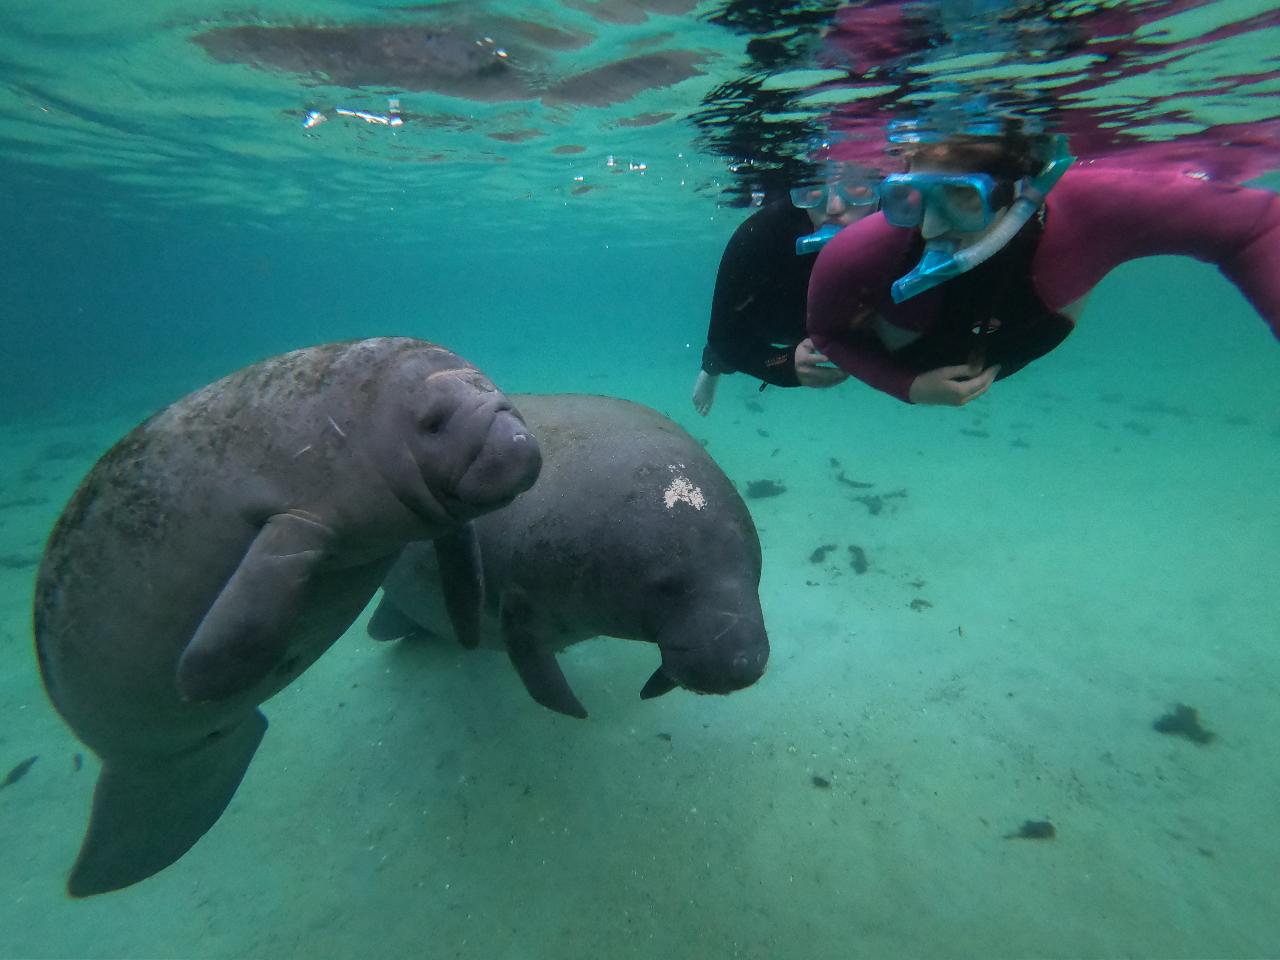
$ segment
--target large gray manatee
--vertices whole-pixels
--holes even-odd
[[[567,716],[587,716],[556,662],[555,653],[570,644],[599,635],[654,642],[661,652],[661,665],[640,691],[643,699],[680,687],[702,693],[727,693],[750,685],[764,673],[769,643],[757,594],[762,569],[760,545],[749,511],[731,482],[697,441],[672,421],[652,409],[620,399],[582,395],[522,395],[514,398],[540,442],[545,464],[536,485],[514,503],[475,522],[481,582],[461,549],[445,553],[431,544],[410,544],[385,580],[383,599],[369,623],[370,636],[384,641],[423,632],[454,637],[465,645],[504,648],[534,700]]]
[[[248,367],[178,401],[134,429],[102,457],[81,483],[52,531],[37,578],[34,608],[36,649],[46,690],[68,725],[103,760],[88,831],[67,886],[74,897],[106,892],[143,880],[177,860],[214,824],[237,788],[268,724],[257,706],[294,680],[342,634],[367,605],[405,543],[445,536],[463,558],[471,555],[468,520],[509,503],[533,484],[540,466],[540,449],[512,404],[474,366],[439,346],[409,338],[377,338],[298,350]]]

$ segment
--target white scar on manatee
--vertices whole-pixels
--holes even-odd
[[[433,372],[426,377],[425,382],[428,383],[437,378],[445,376],[455,376],[459,374],[470,374],[474,375],[478,372],[476,368],[468,367],[457,367]]]
[[[328,423],[338,435],[340,437],[345,440],[347,436],[332,416],[326,416]],[[295,460],[312,449],[314,444],[307,444],[295,452],[291,459]]]
[[[701,511],[706,505],[705,497],[700,489],[685,476],[677,475],[665,491],[663,495],[665,507],[669,510],[678,502],[686,503]]]

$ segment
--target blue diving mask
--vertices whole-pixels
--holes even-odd
[[[895,226],[914,227],[922,223],[926,204],[947,218],[956,231],[970,232],[991,226],[986,234],[961,250],[956,240],[942,237],[927,241],[921,261],[908,273],[892,284],[891,295],[895,303],[899,303],[970,270],[984,262],[1008,244],[1042,206],[1048,193],[1075,160],[1067,151],[1065,137],[1057,136],[1054,143],[1054,156],[1036,176],[1023,179],[1012,205],[993,221],[991,193],[997,181],[985,174],[900,174],[885,179],[886,189],[882,189],[882,203],[886,219]],[[887,184],[895,179],[903,188],[897,193]]]
[[[812,209],[826,206],[832,190],[846,205],[858,207],[874,205],[879,200],[877,186],[878,178],[862,176],[848,176],[829,182],[799,185],[790,189],[790,199],[794,206],[801,209]]]
[[[920,226],[928,209],[945,218],[953,229],[960,232],[977,232],[985,229],[994,217],[992,197],[997,188],[997,181],[988,174],[903,173],[886,176],[880,187],[880,197],[884,214],[889,223],[897,227],[912,228]]]
[[[879,203],[878,186],[879,178],[875,176],[859,175],[841,177],[826,182],[802,185],[791,188],[790,195],[792,204],[797,208],[807,210],[827,207],[832,191],[846,205],[852,207],[866,207]],[[795,247],[797,255],[816,253],[842,228],[835,223],[826,223],[812,233],[797,238]]]

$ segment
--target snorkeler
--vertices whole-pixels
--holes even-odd
[[[808,332],[814,344],[842,370],[901,400],[917,404],[962,405],[1060,344],[1071,333],[1090,292],[1116,265],[1145,256],[1184,255],[1215,264],[1280,336],[1280,197],[1267,191],[1214,182],[1195,172],[1163,172],[1093,168],[1068,156],[1062,138],[1030,131],[1015,121],[995,130],[930,138],[908,122],[891,126],[889,138],[907,160],[907,172],[887,177],[880,188],[881,215],[869,217],[837,235],[817,258],[808,293]]]
[[[827,358],[814,348],[805,331],[806,293],[817,250],[842,228],[876,210],[876,177],[871,171],[833,163],[825,179],[791,189],[790,196],[768,204],[739,225],[724,250],[716,278],[707,341],[693,395],[694,406],[702,416],[710,411],[721,373],[744,372],[766,383],[784,387],[830,387],[844,381],[849,375],[827,364]]]

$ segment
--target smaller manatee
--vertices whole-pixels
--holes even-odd
[[[661,663],[640,692],[647,699],[679,686],[695,692],[725,694],[753,684],[763,673],[768,657],[768,640],[758,595],[762,559],[758,536],[747,507],[733,485],[700,444],[676,424],[650,408],[619,399],[581,395],[520,395],[514,399],[539,439],[544,465],[536,485],[511,505],[475,521],[475,543],[449,538],[407,546],[384,582],[384,596],[368,626],[374,639],[391,640],[418,633],[452,636],[465,645],[504,648],[535,701],[574,718],[587,715],[553,656],[567,645],[599,635],[653,642],[660,649]]]

